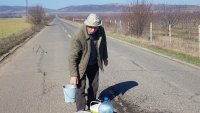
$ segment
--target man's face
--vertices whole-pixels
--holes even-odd
[[[88,34],[93,34],[97,32],[95,31],[97,31],[99,27],[87,26],[86,26]]]

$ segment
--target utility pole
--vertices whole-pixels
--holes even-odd
[[[26,0],[26,18],[28,15],[28,0]]]
[[[171,32],[171,24],[169,24],[169,31],[170,43],[170,45],[172,41]]]
[[[153,39],[152,40],[153,37],[152,30],[153,26],[152,25],[152,21],[150,24],[150,40],[152,43]]]
[[[199,36],[199,58],[200,56],[200,25],[198,26]]]

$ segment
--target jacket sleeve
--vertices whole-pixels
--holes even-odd
[[[82,50],[81,42],[80,41],[77,34],[73,37],[73,38],[71,42],[70,51],[68,59],[69,65],[70,76],[72,77],[73,76],[79,76],[78,66],[80,61],[79,57]]]

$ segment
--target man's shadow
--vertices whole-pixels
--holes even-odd
[[[125,92],[134,87],[138,86],[138,83],[134,81],[125,81],[127,82],[122,82],[109,87],[105,89],[100,93],[99,98],[101,100],[103,100],[104,97],[108,97],[109,99],[110,100],[111,100],[117,96],[121,94],[123,95]]]

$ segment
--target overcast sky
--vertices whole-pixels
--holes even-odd
[[[94,4],[100,4],[117,3],[123,3],[125,4],[130,3],[138,1],[136,0],[27,0],[29,5],[29,6],[40,5],[46,8],[57,9],[62,8],[67,6],[76,5]],[[149,3],[158,4],[173,4],[180,5],[178,4],[187,5],[195,5],[200,4],[200,0],[145,0],[149,2]],[[18,6],[25,6],[26,4],[26,0],[0,0],[0,5]],[[137,0],[139,1],[141,1],[141,0]]]

